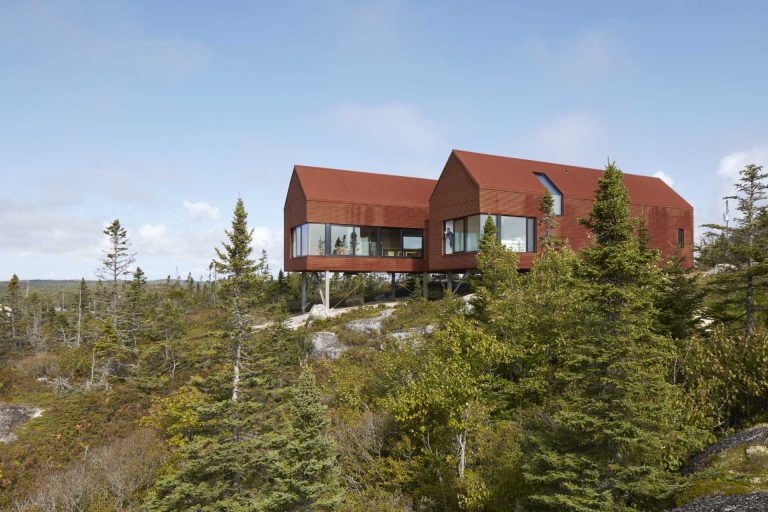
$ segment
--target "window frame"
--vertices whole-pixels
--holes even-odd
[[[517,254],[532,254],[537,252],[536,234],[537,228],[537,218],[525,216],[482,213],[470,215],[443,220],[443,235],[441,243],[443,256],[450,256],[460,254],[476,254],[479,250],[479,240],[482,236],[485,220],[489,215],[497,227],[497,239],[501,242],[501,218],[503,217],[524,219],[526,230],[525,242],[526,250]],[[478,241],[478,249],[469,251],[466,249],[469,239],[468,234],[469,224],[468,219],[477,215],[480,219],[480,229]],[[454,234],[454,245],[451,253],[446,252],[446,240],[445,236],[447,225],[450,221],[452,230]],[[455,231],[456,221],[463,221],[463,233],[461,239],[464,245],[460,250],[455,243],[459,239]]]
[[[559,213],[553,209],[553,214],[558,217],[564,216],[565,209],[565,205],[564,196],[562,192],[554,183],[545,173],[533,172],[537,179],[548,192],[554,197],[559,195],[560,201],[560,209]]]
[[[304,222],[291,228],[291,259],[310,256],[319,257],[342,257],[365,258],[424,259],[424,228],[375,226],[352,224]],[[352,228],[352,232],[358,234],[358,247],[363,242],[359,242],[361,230],[365,228],[376,231],[375,254],[333,254],[334,244],[331,238],[332,226],[344,228]],[[296,254],[296,249],[302,250],[304,243],[304,231],[308,233],[310,224],[324,225],[324,240],[325,254],[321,255],[311,254]],[[399,256],[383,256],[382,229],[398,230],[397,237],[399,241]],[[421,235],[422,244],[420,256],[403,256],[404,250],[403,244],[405,236],[416,237],[417,233]]]
[[[676,245],[678,249],[682,249],[685,248],[685,229],[683,228],[678,228],[677,231],[677,243]]]

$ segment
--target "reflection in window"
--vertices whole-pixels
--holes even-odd
[[[360,232],[359,249],[356,255],[365,256],[376,256],[378,253],[378,228],[374,227],[359,227]]]
[[[470,252],[479,251],[479,242],[481,235],[483,226],[481,223],[479,215],[474,215],[466,218],[466,251]]]
[[[398,257],[423,257],[423,230],[419,229],[399,228],[390,228],[370,226],[355,226],[324,224],[304,224],[291,229],[291,257],[314,256],[375,256]]]
[[[561,192],[547,176],[539,173],[534,174],[551,195],[553,199],[553,206],[552,210],[555,215],[563,215],[563,197]]]
[[[423,257],[423,234],[421,230],[403,230],[403,235],[402,244],[404,257]]]
[[[333,255],[353,255],[357,240],[353,226],[348,226],[330,225],[330,232],[331,250]]]
[[[381,256],[388,257],[399,257],[402,255],[401,250],[400,229],[396,228],[380,228],[381,238],[381,247],[382,249]]]
[[[450,254],[464,252],[475,252],[479,250],[479,241],[482,235],[485,223],[489,217],[498,227],[498,235],[501,243],[514,252],[535,252],[535,218],[481,214],[458,219],[452,219],[444,222],[444,254]]]
[[[526,233],[526,218],[522,217],[518,217],[500,216],[500,227],[499,231],[501,244],[514,252],[525,252],[527,236]]]
[[[308,243],[309,255],[321,256],[325,255],[326,250],[325,245],[325,224],[313,224],[309,224],[309,232],[308,234],[309,238]]]

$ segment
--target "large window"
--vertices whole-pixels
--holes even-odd
[[[423,257],[423,230],[418,229],[326,224],[304,224],[291,229],[291,257],[314,256],[372,256],[395,257]]]
[[[486,221],[489,215],[482,214],[444,221],[444,254],[449,254],[469,252],[475,252],[479,250],[479,242]],[[514,252],[535,252],[536,222],[534,218],[496,215],[490,215],[497,228],[499,238],[502,244]]]
[[[553,213],[558,216],[563,215],[563,197],[561,192],[547,176],[539,173],[534,174],[551,195],[553,199]]]

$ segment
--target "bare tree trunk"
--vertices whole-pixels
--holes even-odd
[[[459,461],[458,466],[458,477],[462,480],[464,477],[466,462],[467,428],[466,426],[469,416],[469,404],[466,404],[464,413],[463,414],[463,418],[464,428],[456,435],[458,456]]]

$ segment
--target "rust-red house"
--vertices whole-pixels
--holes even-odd
[[[292,272],[332,271],[409,273],[450,272],[464,273],[476,267],[476,251],[486,217],[491,216],[497,225],[501,241],[512,250],[520,253],[520,269],[530,268],[533,259],[540,250],[537,232],[540,200],[547,189],[553,195],[558,226],[555,233],[577,250],[591,244],[588,230],[577,221],[589,214],[602,170],[453,150],[438,180],[300,166],[294,166],[284,208],[285,269]],[[693,208],[661,179],[625,173],[624,178],[630,198],[632,215],[645,219],[651,245],[666,256],[678,252],[692,261],[693,231]]]

